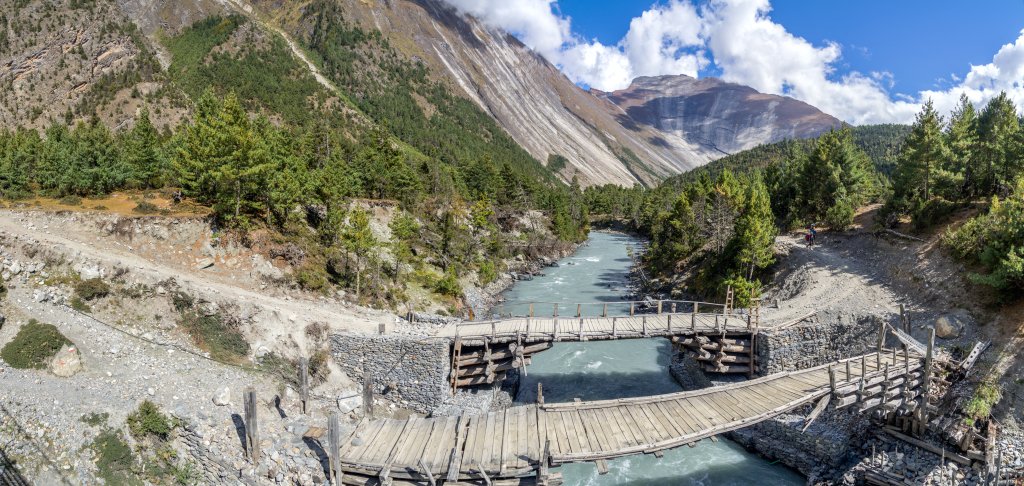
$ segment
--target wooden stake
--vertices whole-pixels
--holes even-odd
[[[828,368],[830,383],[830,388],[833,394],[836,390],[836,380],[834,367],[830,364]]]
[[[307,415],[308,411],[307,407],[308,403],[309,393],[308,359],[303,357],[299,361],[299,375],[300,397],[302,405],[302,413]]]
[[[604,305],[603,303],[602,317],[606,317],[608,316],[607,311],[607,303],[605,303]]]
[[[542,383],[538,381],[537,388],[537,403],[543,406],[544,402]]]
[[[631,302],[630,304],[629,315],[632,316],[634,315],[634,309],[635,303]]]
[[[661,300],[660,299],[657,303],[657,312],[659,315],[662,314],[663,301]]]
[[[556,302],[553,306],[553,316],[556,317],[558,316],[558,305]]]
[[[367,419],[373,419],[373,400],[372,379],[366,369],[364,367],[363,386],[362,394],[364,417]]]
[[[340,486],[343,481],[343,472],[341,468],[340,454],[341,438],[341,433],[338,414],[335,412],[331,412],[328,422],[328,447],[329,471],[331,483],[336,486]]]
[[[582,304],[578,304],[577,307],[577,312],[576,317],[581,317],[582,315],[581,310],[582,312]]]
[[[248,387],[244,392],[243,397],[245,420],[244,424],[247,444],[247,451],[249,458],[253,465],[257,465],[260,457],[260,447],[258,431],[256,393],[252,387]]]

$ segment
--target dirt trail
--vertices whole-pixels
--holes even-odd
[[[0,233],[6,233],[22,240],[38,240],[40,245],[68,255],[70,261],[86,261],[97,262],[102,266],[127,268],[137,277],[154,283],[173,278],[182,288],[215,302],[235,302],[254,306],[262,311],[254,321],[253,333],[262,341],[271,342],[282,338],[301,342],[304,325],[313,322],[324,322],[336,329],[373,332],[382,323],[393,323],[395,317],[390,313],[307,298],[280,297],[256,290],[255,282],[243,280],[234,275],[221,277],[174,261],[173,248],[166,248],[154,258],[143,257],[130,246],[122,244],[114,237],[97,236],[98,232],[74,231],[68,226],[57,228],[36,220],[35,215],[26,212],[0,211]]]
[[[883,314],[898,313],[899,303],[906,299],[887,284],[887,271],[877,253],[868,249],[854,241],[841,237],[819,236],[819,243],[809,248],[804,243],[802,237],[791,235],[781,235],[776,240],[776,246],[780,253],[785,266],[767,295],[764,317],[770,325],[784,323],[801,317],[814,310],[837,309],[847,312]],[[779,300],[781,308],[773,309],[775,299]]]

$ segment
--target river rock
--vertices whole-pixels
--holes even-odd
[[[943,339],[953,339],[959,336],[965,326],[971,322],[972,318],[966,310],[958,309],[943,315],[936,319],[935,324],[936,336]]]
[[[54,375],[62,377],[70,377],[83,369],[80,354],[75,346],[65,344],[52,359],[49,364],[48,368]]]
[[[223,390],[213,397],[213,403],[218,406],[226,406],[230,404],[230,388],[225,387]]]

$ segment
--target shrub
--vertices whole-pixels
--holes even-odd
[[[0,299],[1,299],[6,296],[7,290],[4,279],[3,278],[1,274],[0,276]]]
[[[105,412],[95,412],[85,415],[80,418],[80,421],[88,425],[96,427],[105,424],[109,418],[109,413]]]
[[[78,283],[75,288],[76,296],[86,301],[94,300],[100,298],[105,297],[110,294],[111,289],[109,285],[100,278],[92,278]]]
[[[0,357],[12,367],[22,369],[44,369],[48,362],[65,344],[69,345],[74,344],[60,333],[54,325],[40,323],[32,319],[20,329],[18,333],[0,352]]]
[[[179,313],[178,323],[192,338],[194,343],[200,348],[210,353],[211,357],[217,360],[238,363],[248,355],[250,348],[249,344],[235,324],[231,322],[220,313],[205,315],[195,308],[195,299],[182,292],[175,292],[172,296],[173,305]]]
[[[150,202],[146,201],[141,201],[133,208],[133,212],[140,214],[155,214],[160,212],[160,208],[154,204]]]
[[[914,208],[912,212],[912,219],[914,228],[918,230],[923,230],[943,222],[955,211],[961,206],[956,203],[939,197],[935,197]]]
[[[314,291],[320,291],[325,289],[328,284],[328,278],[326,270],[322,267],[314,264],[307,264],[297,270],[295,274],[295,279],[298,285],[305,290]]]
[[[1020,295],[1014,291],[1024,287],[1024,224],[1024,177],[1017,181],[1014,193],[1005,199],[994,198],[987,213],[978,215],[967,222],[957,230],[944,234],[944,241],[956,255],[982,264],[989,272],[982,274],[973,273],[968,276],[974,281],[1004,292],[1007,297],[1014,298]]]
[[[837,200],[835,204],[826,211],[825,218],[825,222],[832,230],[839,231],[843,231],[849,228],[853,223],[855,211],[852,205],[844,198]]]
[[[91,307],[87,304],[78,296],[73,296],[70,302],[71,307],[75,310],[82,313],[91,313]]]
[[[135,459],[131,449],[118,432],[111,430],[107,430],[97,436],[91,445],[96,453],[96,464],[98,471],[98,476],[104,480],[105,484],[111,486],[132,485],[143,484],[132,469]]]
[[[133,437],[140,439],[151,436],[155,437],[161,440],[166,440],[174,427],[170,419],[162,413],[157,405],[146,399],[139,405],[138,409],[127,417],[126,422]]]
[[[481,284],[486,285],[497,279],[498,273],[497,266],[490,260],[481,262],[478,273],[478,277]]]
[[[437,280],[434,286],[434,291],[442,295],[456,297],[460,295],[462,291],[461,286],[455,273],[453,270],[449,270],[441,279]]]
[[[967,417],[967,423],[972,426],[975,421],[988,419],[991,413],[992,408],[1001,398],[1001,392],[995,384],[988,382],[979,384],[974,394],[963,409]]]
[[[68,195],[61,198],[58,202],[63,205],[72,206],[78,206],[82,204],[82,198],[74,195]]]

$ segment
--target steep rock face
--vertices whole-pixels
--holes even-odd
[[[629,119],[618,107],[577,87],[555,67],[507,33],[487,27],[473,19],[459,14],[439,0],[397,0],[374,2],[359,0],[341,0],[345,12],[364,26],[380,29],[396,48],[412,58],[423,60],[436,74],[493,116],[512,137],[538,160],[546,163],[551,155],[564,156],[568,164],[558,172],[567,180],[576,175],[583,185],[610,183],[629,185],[638,182],[651,184],[662,178],[699,166],[711,160],[715,154],[706,148],[652,128],[620,121]],[[266,2],[260,8],[285,16],[278,4]]]
[[[814,137],[831,128],[842,126],[839,120],[806,103],[787,97],[761,93],[749,87],[711,78],[698,79],[683,75],[636,78],[628,89],[607,93],[594,90],[595,94],[621,108],[635,123],[665,132],[716,151],[721,155],[734,153],[762,144],[788,139]]]

